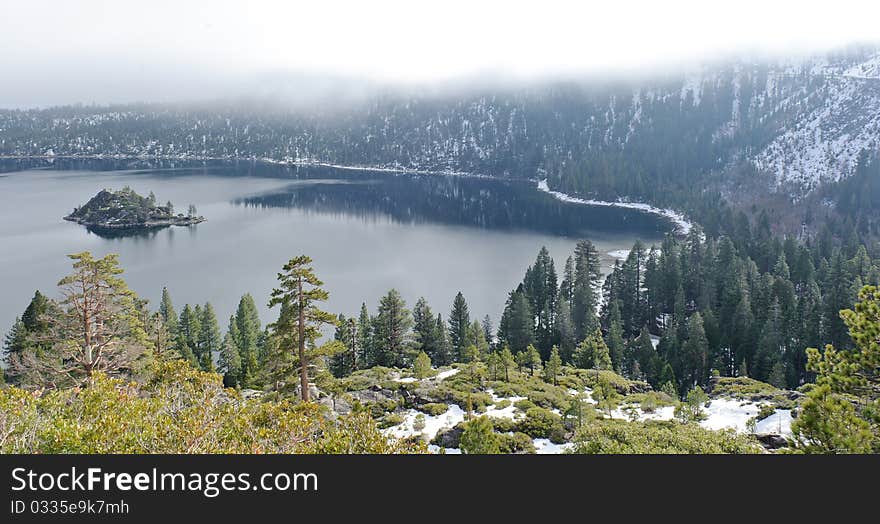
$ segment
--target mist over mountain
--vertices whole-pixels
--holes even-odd
[[[717,61],[683,72],[626,77],[516,81],[504,80],[404,87],[335,77],[280,76],[250,96],[192,103],[62,107],[0,111],[0,155],[15,157],[68,156],[181,159],[244,159],[288,163],[319,163],[401,170],[466,173],[500,177],[547,179],[551,188],[570,193],[610,199],[624,198],[689,208],[694,195],[712,191],[735,203],[751,204],[770,197],[789,207],[850,177],[876,156],[880,142],[880,53],[877,46],[853,46],[835,52],[786,60],[765,58]],[[806,219],[802,212],[784,212],[793,230]]]

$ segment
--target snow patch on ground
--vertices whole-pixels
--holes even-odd
[[[756,433],[761,434],[778,434],[788,437],[792,435],[791,424],[793,419],[791,410],[778,410],[771,415],[757,422],[756,429]]]
[[[635,420],[640,421],[655,420],[657,421],[672,420],[674,417],[675,406],[665,406],[657,408],[652,412],[648,413],[643,411],[640,406],[630,406],[636,416]],[[611,419],[632,420],[627,405],[616,409],[611,412]]]
[[[395,382],[404,383],[411,383],[416,382],[419,380],[417,378],[413,377],[406,377],[402,378],[395,378],[394,380]]]
[[[494,403],[486,407],[485,415],[497,418],[504,418],[512,420],[518,416],[522,416],[522,412],[515,407],[515,403],[523,400],[527,400],[527,397],[520,396],[502,397],[498,397],[495,393],[493,389],[490,388],[485,391],[492,397]],[[502,401],[509,401],[511,404],[504,408],[496,408],[497,404]]]
[[[731,428],[741,433],[748,433],[747,421],[759,413],[759,405],[750,402],[736,399],[718,398],[710,401],[708,406],[703,408],[704,413],[707,415],[707,419],[700,422],[701,426],[707,429],[716,430]]]
[[[428,446],[428,450],[430,453],[439,454],[442,449],[444,450],[446,455],[458,455],[462,454],[462,450],[458,448],[441,448],[433,444]]]
[[[383,430],[387,435],[399,438],[406,438],[414,436],[421,435],[425,440],[430,441],[443,429],[450,429],[463,421],[465,417],[465,413],[460,406],[451,403],[445,413],[435,416],[427,414],[414,410],[407,410],[404,414],[404,421],[400,424]],[[424,428],[420,431],[414,428],[415,420],[420,415],[424,416]]]
[[[438,373],[435,378],[439,380],[443,380],[452,376],[456,375],[460,370],[456,368],[454,368],[449,370]]]
[[[662,216],[673,222],[677,230],[682,234],[688,234],[692,227],[692,223],[682,214],[670,209],[660,209],[645,203],[620,201],[614,202],[580,198],[571,196],[561,192],[551,190],[546,179],[538,181],[537,186],[538,189],[549,194],[558,200],[565,202],[588,205],[597,206],[619,207],[624,208],[633,209]]]
[[[575,446],[571,443],[556,444],[545,438],[536,438],[532,440],[536,450],[536,454],[561,454]]]

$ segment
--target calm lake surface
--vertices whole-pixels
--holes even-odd
[[[629,249],[636,239],[656,244],[672,226],[662,218],[632,210],[562,203],[539,191],[529,182],[433,175],[404,175],[312,167],[291,168],[248,163],[187,164],[62,161],[52,163],[0,161],[0,333],[5,333],[27,305],[36,288],[55,298],[57,281],[71,271],[67,254],[88,250],[97,256],[118,252],[130,287],[156,307],[163,285],[169,288],[178,313],[185,303],[213,303],[223,330],[242,293],[253,293],[265,323],[275,318],[265,306],[278,270],[289,258],[307,253],[330,295],[326,310],[354,315],[364,301],[373,313],[380,296],[393,287],[399,290],[411,308],[420,295],[446,317],[456,292],[463,290],[473,319],[489,314],[496,326],[508,292],[516,286],[542,246],[548,247],[560,273],[578,238],[590,238],[598,247],[607,267],[613,263],[612,251]],[[160,202],[171,201],[179,211],[193,203],[208,220],[196,226],[168,228],[145,234],[113,238],[102,237],[62,218],[104,188],[119,189],[127,185],[145,196],[152,190]]]

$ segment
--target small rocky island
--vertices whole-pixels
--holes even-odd
[[[82,206],[75,209],[63,219],[87,226],[91,231],[120,233],[129,232],[136,232],[172,226],[190,226],[207,220],[202,216],[197,215],[195,206],[190,205],[187,214],[175,213],[171,202],[161,205],[156,205],[156,199],[152,192],[147,198],[139,195],[128,186],[119,191],[102,190]]]

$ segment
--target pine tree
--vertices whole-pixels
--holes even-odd
[[[299,370],[301,398],[303,402],[310,402],[308,371],[311,365],[318,357],[339,350],[338,345],[315,348],[315,343],[320,336],[322,327],[335,325],[337,321],[336,317],[320,309],[318,303],[326,301],[330,294],[322,288],[323,283],[315,274],[311,266],[312,258],[302,255],[291,259],[278,275],[279,286],[272,291],[269,307],[282,306],[278,320],[270,326],[283,351],[296,352]]]
[[[515,353],[525,350],[527,346],[534,343],[534,320],[527,299],[522,292],[515,290],[509,295],[499,328],[499,340],[503,343],[507,343]]]
[[[415,359],[413,365],[413,372],[415,377],[420,379],[428,377],[432,370],[430,357],[422,350]]]
[[[159,310],[162,320],[169,332],[177,332],[178,316],[173,305],[171,297],[166,287],[163,286]]]
[[[534,345],[529,345],[526,351],[527,355],[527,364],[530,370],[530,374],[533,376],[535,375],[536,371],[540,371],[542,366],[542,360],[540,354],[537,349]]]
[[[334,335],[334,339],[342,344],[345,349],[332,356],[330,368],[333,375],[338,378],[341,378],[349,375],[358,368],[357,357],[359,350],[357,346],[358,342],[357,323],[354,318],[347,318],[341,314],[337,318],[336,330]]]
[[[481,359],[486,357],[489,351],[489,345],[484,333],[483,328],[479,321],[475,320],[468,328],[466,336],[466,341],[467,347],[474,346],[476,350],[476,354],[477,358]]]
[[[239,385],[241,376],[241,360],[238,348],[235,342],[235,335],[233,332],[237,330],[233,317],[231,317],[229,330],[223,339],[222,346],[218,362],[218,371],[222,373],[224,377],[224,385],[228,387],[235,387]]]
[[[595,344],[593,353],[594,357],[593,368],[599,370],[612,370],[612,363],[609,349],[602,338],[601,333],[598,329],[592,337]]]
[[[601,267],[598,252],[589,240],[582,240],[576,245],[575,254],[575,271],[571,312],[575,328],[576,338],[582,340],[596,329],[598,322],[596,315],[596,307],[598,303],[598,298],[595,290],[601,281]]]
[[[397,290],[393,289],[380,299],[379,307],[374,324],[375,343],[379,357],[377,364],[387,366],[407,366],[409,332],[413,322],[410,312],[405,308],[405,302]]]
[[[186,304],[181,312],[179,319],[176,347],[179,354],[194,366],[199,367],[200,351],[198,347],[198,339],[201,329],[199,314],[195,309],[188,304]]]
[[[451,364],[452,360],[453,348],[447,332],[446,325],[442,318],[442,314],[438,314],[436,319],[437,351],[435,357],[431,359],[439,366]]]
[[[215,370],[214,363],[214,355],[218,353],[222,348],[222,338],[213,306],[207,302],[201,310],[200,327],[198,342],[199,354],[199,364],[203,370],[212,372]]]
[[[235,329],[230,328],[230,334],[238,352],[241,364],[241,371],[237,381],[243,386],[251,387],[259,374],[260,349],[259,345],[261,329],[258,313],[253,297],[249,294],[244,294],[240,300],[234,318]]]
[[[499,360],[500,365],[504,372],[505,381],[510,382],[510,371],[516,364],[515,358],[511,351],[509,346],[505,344],[502,349],[499,355],[500,359]]]
[[[41,385],[59,386],[70,383],[78,385],[90,381],[96,371],[113,376],[131,374],[139,358],[144,355],[148,343],[143,322],[143,313],[138,307],[138,298],[119,275],[124,272],[118,263],[118,255],[110,254],[96,260],[88,251],[67,256],[73,261],[73,272],[59,281],[58,286],[63,299],[53,310],[51,317],[40,312],[49,308],[49,302],[36,297],[22,318],[22,324],[36,327],[43,322],[47,322],[47,332],[39,352],[29,351],[9,363],[13,376],[30,376]]]
[[[462,353],[467,344],[467,330],[471,323],[467,304],[462,293],[458,292],[455,296],[448,321],[449,323],[449,337],[457,360],[461,361]]]
[[[537,256],[535,263],[527,269],[522,285],[522,289],[529,303],[530,310],[533,316],[532,323],[535,330],[535,340],[542,355],[548,355],[554,338],[554,327],[557,306],[556,301],[558,296],[557,277],[553,261],[546,247],[542,247]]]
[[[557,378],[562,366],[562,362],[558,348],[554,345],[551,350],[550,356],[544,368],[545,380],[556,385],[558,385]]]
[[[621,396],[607,378],[603,375],[599,375],[597,380],[592,390],[591,396],[596,402],[597,407],[605,411],[607,416],[611,418],[611,413],[618,404],[621,398]]]
[[[490,349],[494,349],[494,333],[492,324],[491,319],[489,315],[485,315],[481,323],[481,327],[483,331],[483,335]]]
[[[627,362],[625,358],[625,344],[622,325],[620,310],[618,301],[614,301],[611,306],[610,320],[606,343],[608,347],[614,369],[619,373],[631,366],[633,362]]]
[[[498,380],[499,373],[502,369],[502,365],[500,355],[498,351],[492,351],[488,356],[486,361],[488,372],[491,377],[492,381]]]
[[[698,311],[689,318],[687,325],[687,340],[683,347],[683,369],[679,376],[687,380],[689,384],[705,384],[708,377],[708,342],[704,330],[702,317]]]
[[[575,330],[571,316],[570,307],[567,301],[560,301],[556,322],[556,337],[559,342],[560,355],[564,362],[571,362],[574,351],[577,344]]]
[[[880,290],[873,286],[865,286],[859,294],[859,301],[854,308],[841,311],[840,315],[848,329],[848,333],[855,346],[855,350],[840,350],[829,344],[822,353],[814,348],[808,349],[808,368],[817,374],[816,384],[809,392],[791,429],[802,450],[811,453],[880,453],[880,397],[880,315]]]
[[[439,349],[438,344],[438,337],[436,320],[424,297],[420,297],[413,309],[413,321],[414,343],[415,348],[426,353],[430,357],[437,358]]]
[[[373,342],[373,331],[372,327],[373,323],[365,303],[362,303],[357,323],[357,331],[358,343],[361,353],[357,360],[361,363],[360,368],[365,368],[375,365],[377,356]]]

